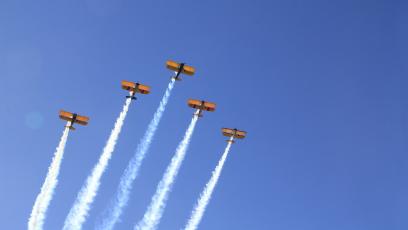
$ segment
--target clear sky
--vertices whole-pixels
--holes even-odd
[[[2,125],[0,136],[0,229],[25,229],[32,206],[42,184],[53,154],[63,130],[64,122],[58,119],[59,108],[91,116],[90,124],[70,133],[58,185],[45,225],[46,230],[60,229],[78,191],[97,160],[124,102],[125,91],[120,88],[120,81],[124,79],[144,83],[152,87],[152,94],[141,96],[131,107],[110,165],[102,179],[102,185],[84,229],[91,229],[115,192],[119,179],[156,109],[172,74],[163,66],[167,58],[186,62],[196,67],[197,74],[177,82],[155,139],[134,186],[130,202],[117,229],[129,229],[142,218],[159,181],[190,120],[193,110],[185,106],[188,97],[218,102],[217,112],[205,114],[199,122],[159,228],[166,230],[179,229],[185,225],[195,202],[227,144],[220,132],[221,127],[235,127],[248,131],[248,137],[233,146],[218,185],[200,227],[209,230],[403,230],[408,229],[408,135],[407,70],[404,66],[408,59],[407,2],[385,0],[228,0],[186,1],[75,0],[45,1],[1,0],[0,6],[0,118]]]

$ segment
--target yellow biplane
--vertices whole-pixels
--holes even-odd
[[[65,126],[72,130],[75,130],[74,126],[73,128],[74,123],[78,123],[78,124],[86,126],[87,125],[89,121],[89,117],[83,116],[77,115],[79,114],[69,112],[62,110],[61,110],[59,114],[59,116],[60,118],[69,122],[70,122],[69,125]]]
[[[175,71],[176,75],[172,78],[179,81],[181,80],[180,75],[181,73],[192,76],[195,72],[195,68],[191,66],[189,66],[184,63],[178,63],[170,60],[166,62],[166,67],[171,70],[174,71]]]
[[[235,141],[233,141],[233,139],[238,138],[238,139],[242,139],[246,137],[247,132],[235,129],[226,128],[222,128],[222,131],[223,135],[231,138],[232,139],[226,141],[229,142],[235,143]]]
[[[212,112],[215,111],[216,105],[215,103],[208,102],[204,101],[189,99],[188,102],[188,106],[189,106],[198,110],[197,114],[194,114],[198,116],[198,117],[202,117],[202,111],[208,111]]]
[[[137,93],[144,94],[149,94],[150,92],[150,87],[142,84],[123,80],[121,83],[123,89],[131,92],[131,94],[130,96],[126,96],[126,98],[131,98],[132,100],[136,100],[135,94]]]

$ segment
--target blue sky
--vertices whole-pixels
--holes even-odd
[[[407,3],[400,1],[345,0],[341,1],[301,0],[150,1],[104,0],[41,1],[3,0],[0,4],[0,93],[2,129],[0,133],[0,229],[24,229],[34,201],[42,184],[65,123],[57,118],[59,108],[91,116],[89,127],[80,127],[70,134],[61,170],[60,179],[45,225],[45,229],[60,229],[80,187],[97,160],[122,106],[126,92],[119,87],[122,79],[142,82],[152,87],[152,92],[132,104],[113,157],[102,181],[101,189],[84,229],[91,229],[115,192],[120,177],[145,130],[164,92],[171,74],[163,65],[167,59],[184,61],[196,67],[197,74],[177,83],[149,154],[134,185],[132,196],[118,229],[130,229],[142,216],[170,159],[188,124],[193,111],[185,105],[188,97],[218,102],[217,112],[205,114],[199,122],[159,228],[167,230],[182,228],[188,218],[195,202],[225,147],[225,138],[220,135],[220,127],[236,127],[248,131],[248,138],[235,144],[199,229],[314,230],[402,230],[408,228],[408,144],[407,70],[404,65],[408,57]]]

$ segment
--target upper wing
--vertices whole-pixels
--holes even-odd
[[[207,102],[205,102],[204,105],[204,109],[207,111],[215,111],[216,105],[215,103]]]
[[[237,130],[236,130],[228,128],[222,128],[222,132],[224,136],[232,137],[233,136],[235,138],[242,139],[246,137],[246,133],[248,132]]]
[[[245,138],[246,137],[246,133],[248,133],[244,131],[240,131],[238,130],[235,135],[236,138],[241,139]]]
[[[200,109],[202,105],[202,102],[198,100],[189,99],[188,101],[188,105],[193,108]]]
[[[224,136],[228,136],[229,137],[233,136],[234,132],[232,129],[226,128],[222,128],[222,132]]]
[[[136,87],[138,87],[138,91],[142,94],[149,94],[150,92],[150,87],[145,85],[140,84]]]
[[[128,81],[123,80],[121,83],[122,89],[124,89],[130,91],[135,91],[136,83]]]
[[[89,117],[77,115],[75,123],[77,123],[81,125],[87,125],[89,121]]]
[[[166,67],[171,70],[174,71],[178,71],[179,69],[180,64],[174,61],[170,60],[169,59],[166,63]]]
[[[175,62],[175,61],[170,60],[166,62],[166,67],[171,70],[176,72],[179,71],[180,67],[180,63]],[[191,66],[185,65],[184,65],[182,70],[182,74],[183,73],[187,75],[193,75],[195,72],[195,68]]]
[[[183,71],[182,72],[187,75],[194,75],[195,71],[195,68],[191,66],[184,65],[183,67]]]
[[[73,117],[73,113],[68,112],[63,110],[60,110],[59,115],[60,118],[67,121],[72,121]]]

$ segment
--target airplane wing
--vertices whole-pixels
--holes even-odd
[[[169,60],[166,62],[166,67],[171,70],[174,71],[178,71],[179,69],[179,63]]]
[[[121,83],[122,89],[130,91],[134,91],[136,86],[136,83],[123,80]]]
[[[171,70],[176,72],[179,71],[180,65],[181,64],[174,61],[169,60],[169,61],[166,62],[166,67]],[[195,72],[195,68],[191,66],[185,65],[184,65],[182,70],[182,74],[183,73],[187,75],[193,75]]]
[[[207,102],[205,102],[204,105],[204,109],[207,111],[215,111],[216,105],[215,103]]]
[[[88,124],[89,120],[89,117],[83,116],[81,116],[77,115],[75,123],[77,123],[81,125],[85,125],[84,126]]]
[[[59,117],[64,120],[68,121],[73,122],[74,114],[63,110],[61,110],[59,114]],[[89,117],[77,115],[75,120],[74,123],[77,123],[83,125],[87,125],[89,121]]]
[[[233,136],[234,132],[232,129],[224,128],[222,128],[222,132],[224,136],[230,137]]]
[[[59,114],[59,117],[64,120],[68,121],[72,121],[73,117],[73,114],[69,112],[62,110],[61,110]]]
[[[202,102],[198,100],[189,99],[188,101],[188,105],[193,108],[200,109],[202,104]]]
[[[138,87],[138,91],[142,94],[149,94],[150,92],[150,87],[145,85],[139,84]]]
[[[233,136],[235,138],[242,139],[246,137],[246,132],[244,131],[236,130],[228,128],[222,128],[222,132],[224,136],[231,137]]]
[[[235,135],[236,138],[241,139],[245,138],[246,136],[246,132],[244,131],[240,131],[238,130]]]
[[[195,68],[191,66],[184,65],[183,69],[183,73],[187,75],[194,75],[195,71]]]

